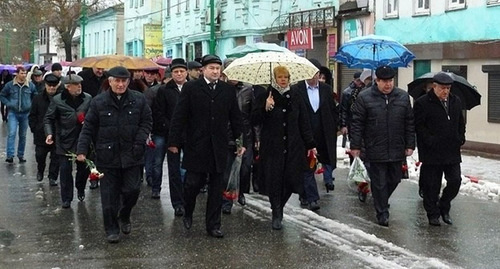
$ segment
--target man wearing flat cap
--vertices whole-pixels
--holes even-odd
[[[183,192],[184,172],[181,173],[180,160],[180,153],[174,153],[167,150],[167,143],[171,119],[179,97],[187,80],[187,65],[184,59],[180,58],[172,59],[171,68],[172,80],[159,87],[156,97],[153,103],[153,128],[152,132],[154,141],[156,145],[153,170],[152,187],[152,199],[159,199],[161,190],[164,158],[166,153],[167,156],[170,197],[171,203],[175,211],[176,216],[184,216],[184,205]],[[183,149],[181,144],[180,149]]]
[[[371,187],[378,224],[384,226],[389,226],[389,207],[388,200],[402,179],[402,164],[406,157],[412,155],[415,147],[414,119],[409,96],[407,92],[394,86],[395,71],[390,66],[381,66],[376,69],[376,83],[369,88],[360,92],[357,98],[352,111],[353,115],[350,133],[350,142],[351,154],[355,157],[359,157],[363,145],[365,150],[365,162],[371,182]]]
[[[152,123],[151,111],[142,93],[128,89],[130,74],[126,68],[119,66],[111,68],[108,72],[110,89],[98,95],[92,99],[78,142],[77,153],[77,161],[84,162],[89,153],[90,144],[95,141],[95,164],[97,168],[104,176],[100,179],[101,199],[106,238],[109,243],[116,243],[120,241],[120,229],[123,234],[129,234],[131,230],[131,212],[138,199],[141,185],[141,173],[144,162],[144,155],[147,139],[151,131]]]
[[[188,71],[189,77],[188,75],[188,80],[195,80],[199,78],[201,74],[201,70],[202,66],[201,63],[200,63],[196,61],[189,61],[187,64]]]
[[[186,229],[190,229],[192,225],[192,216],[194,211],[197,195],[205,183],[207,174],[209,174],[209,187],[207,201],[206,220],[205,227],[210,236],[220,238],[224,236],[220,229],[221,221],[222,193],[225,187],[223,183],[223,174],[227,160],[227,147],[229,140],[227,126],[231,124],[233,139],[239,138],[244,129],[234,88],[225,82],[220,80],[222,62],[217,55],[206,55],[202,58],[203,76],[196,80],[187,82],[183,87],[173,114],[170,126],[168,144],[168,150],[177,154],[182,146],[184,151],[182,166],[187,170],[184,185],[185,212],[183,222]],[[243,154],[245,149],[243,148],[238,154]]]
[[[428,92],[416,100],[414,105],[415,125],[418,143],[418,149],[419,159],[422,163],[420,173],[420,185],[422,189],[424,206],[430,225],[435,226],[440,226],[439,216],[446,223],[451,225],[452,221],[449,214],[451,206],[451,202],[458,194],[461,183],[461,157],[460,148],[465,142],[465,124],[462,112],[462,105],[459,97],[450,93],[451,88],[454,81],[448,73],[438,72],[433,78],[433,88]],[[440,197],[443,173],[447,182]]]
[[[45,139],[46,139],[44,127],[44,118],[53,97],[56,93],[60,83],[60,78],[52,74],[47,74],[44,79],[44,91],[35,96],[32,101],[32,105],[29,116],[28,115],[30,129],[33,134],[35,147],[35,154],[37,165],[37,180],[42,181],[44,177],[44,173],[46,165],[46,159],[48,154],[50,153],[50,160],[48,177],[50,186],[58,186],[56,181],[59,173],[59,162],[57,158],[56,148],[54,144],[50,145],[46,144]]]
[[[73,199],[74,185],[76,186],[77,192],[77,198],[82,202],[85,198],[85,187],[90,171],[84,163],[76,162],[76,176],[73,183],[73,161],[65,154],[76,153],[78,138],[82,129],[83,119],[89,108],[90,102],[92,97],[88,94],[83,92],[81,86],[82,78],[74,73],[61,78],[65,88],[62,92],[54,96],[45,115],[44,122],[45,135],[46,135],[45,143],[48,145],[55,145],[59,161],[60,187],[62,206],[64,208],[69,208]]]

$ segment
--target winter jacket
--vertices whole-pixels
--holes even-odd
[[[45,115],[44,121],[45,135],[52,135],[56,143],[56,154],[64,155],[70,152],[76,153],[77,144],[79,135],[82,129],[82,123],[78,121],[79,115],[87,113],[92,97],[88,94],[83,92],[73,100],[67,89],[61,93],[54,96]],[[74,103],[80,104],[75,109]]]
[[[77,154],[84,154],[88,156],[89,145],[95,139],[95,152],[96,154],[95,163],[98,169],[101,167],[108,168],[126,168],[143,164],[146,141],[151,131],[152,125],[152,118],[150,109],[143,94],[129,89],[118,99],[117,95],[110,89],[94,97],[89,108],[78,143]]]
[[[395,87],[392,92],[386,95],[379,91],[377,84],[372,87],[360,92],[354,105],[353,110],[353,116],[350,133],[350,145],[351,149],[361,149],[363,140],[366,151],[366,161],[371,162],[390,162],[401,161],[405,159],[405,149],[415,149],[415,138],[414,119],[409,96],[407,92]]]
[[[103,84],[103,82],[107,79],[107,75],[105,72],[101,77],[97,77],[94,73],[91,67],[78,73],[78,75],[82,77],[83,79],[82,83],[81,83],[83,91],[89,94],[93,97],[94,97],[101,92],[101,88]]]
[[[348,127],[349,129],[352,119],[352,105],[354,104],[355,100],[352,95],[354,90],[356,90],[360,91],[362,89],[358,89],[357,90],[355,82],[351,82],[347,88],[342,91],[341,96],[340,109],[339,114],[340,120],[340,127]]]
[[[248,137],[252,137],[252,130],[250,120],[250,116],[252,108],[252,104],[254,99],[253,93],[253,89],[252,85],[245,83],[239,82],[234,86],[239,108],[241,112],[242,121],[244,128],[245,135]],[[228,137],[233,137],[231,125],[228,125]],[[232,149],[236,144],[236,140],[230,140],[229,145]],[[244,147],[248,148],[252,146],[251,144],[248,144]],[[250,138],[248,142],[252,143]]]
[[[53,97],[48,95],[46,91],[43,91],[41,94],[37,95],[33,98],[32,105],[29,116],[28,117],[29,121],[28,121],[30,129],[33,134],[34,140],[34,145],[45,146],[56,146],[54,145],[49,145],[45,143],[46,138],[44,126],[44,119],[50,103]]]
[[[153,108],[152,106],[153,113],[153,126],[152,133],[156,135],[165,136],[163,137],[168,138],[170,122],[176,105],[181,92],[180,92],[176,83],[172,79],[168,83],[160,86],[157,91],[156,98],[153,99]]]
[[[8,82],[4,87],[0,93],[0,101],[8,107],[10,111],[21,113],[26,113],[30,111],[33,97],[38,93],[36,88],[34,84],[26,80],[23,84],[19,84],[16,78],[12,79],[14,80]]]
[[[426,94],[417,99],[414,104],[415,126],[417,136],[419,160],[424,163],[429,164],[455,164],[461,162],[461,155],[460,148],[465,142],[465,124],[462,109],[461,101],[458,96],[451,94],[448,99],[448,113],[441,102],[435,94],[433,89]]]

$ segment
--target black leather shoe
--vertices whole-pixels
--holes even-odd
[[[78,191],[77,197],[79,201],[83,202],[85,198],[85,193],[83,192]]]
[[[43,180],[43,172],[38,172],[37,175],[37,181],[39,181],[39,182]]]
[[[185,211],[183,207],[181,206],[179,206],[174,209],[175,213],[174,212],[175,216],[183,216],[185,213]]]
[[[118,234],[111,234],[109,235],[108,235],[106,239],[108,242],[109,243],[118,243],[120,240],[120,238]]]
[[[13,158],[12,157],[10,158],[6,158],[6,160],[4,160],[8,163],[13,163]]]
[[[281,230],[282,228],[282,224],[280,219],[278,218],[273,218],[272,221],[272,229],[275,230]]]
[[[19,163],[26,163],[26,159],[22,158],[24,157],[19,157]]]
[[[160,199],[160,192],[158,191],[152,191],[152,197],[151,195],[152,199]]]
[[[243,206],[246,205],[246,198],[245,198],[243,193],[242,192],[238,198],[238,203]]]
[[[387,218],[383,217],[379,219],[378,222],[379,225],[387,227],[389,226],[389,222]]]
[[[49,185],[52,186],[58,186],[58,184],[56,180],[56,179],[49,178]]]
[[[192,226],[192,217],[184,216],[183,221],[184,227],[189,230]]]
[[[449,215],[450,214],[445,213],[443,214],[442,215],[443,222],[444,222],[449,225],[452,225],[453,224],[451,219]]]
[[[219,238],[223,238],[224,236],[223,232],[219,229],[213,229],[208,232],[208,234],[212,237]]]
[[[65,202],[62,202],[62,208],[70,208],[71,202],[67,201],[63,201]]]
[[[434,226],[441,226],[441,224],[438,218],[432,218],[430,219],[429,220],[429,225]]]
[[[91,179],[89,188],[91,189],[95,189],[99,187],[98,182],[97,180],[92,180]]]
[[[358,191],[358,198],[361,202],[365,203],[363,202],[366,202],[367,194],[361,191]]]
[[[231,213],[231,209],[233,209],[229,206],[226,206],[222,208],[222,213],[226,215],[230,215]]]
[[[316,201],[312,201],[314,202],[309,203],[308,209],[312,211],[316,211],[320,209],[320,207]]]
[[[335,187],[333,183],[328,183],[326,185],[325,183],[325,187],[328,194],[329,191],[333,191],[335,188]]]
[[[120,221],[120,225],[122,233],[125,234],[130,234],[131,232],[131,225],[130,221]]]

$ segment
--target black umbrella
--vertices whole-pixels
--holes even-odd
[[[455,73],[446,72],[454,81],[451,87],[451,93],[459,97],[462,103],[463,109],[469,110],[478,105],[480,105],[481,96],[477,90],[475,86],[471,85],[464,77],[454,74]],[[432,83],[435,72],[429,72],[419,77],[410,83],[408,85],[408,92],[414,99],[418,99],[421,96],[425,94],[425,88],[428,83]]]

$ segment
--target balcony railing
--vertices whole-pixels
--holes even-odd
[[[283,32],[289,29],[300,28],[305,28],[322,29],[335,26],[335,6],[323,8],[302,11],[285,14],[278,17],[273,23],[270,30],[272,32]]]

